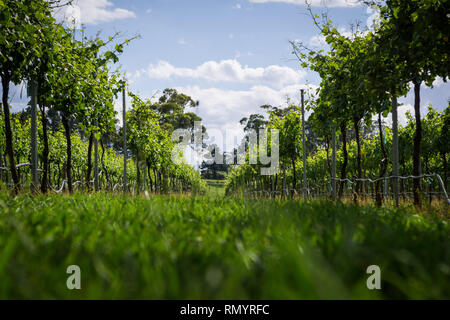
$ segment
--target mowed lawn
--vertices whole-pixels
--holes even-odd
[[[153,196],[149,198],[106,194],[64,196],[58,195],[33,197],[25,194],[14,198],[0,193],[0,298],[31,298],[44,299],[65,298],[204,299],[320,299],[339,298],[345,299],[388,298],[450,298],[450,227],[446,218],[432,213],[418,213],[412,208],[395,210],[367,206],[360,207],[323,201],[248,200],[236,198],[207,197]],[[381,269],[381,290],[368,290],[366,268],[371,265],[378,265]],[[81,290],[68,290],[66,284],[69,275],[65,272],[69,265],[78,265],[81,270]]]

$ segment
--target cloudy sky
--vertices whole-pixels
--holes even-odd
[[[74,0],[74,6],[58,11],[57,17],[75,18],[77,22],[86,25],[88,35],[94,36],[99,30],[105,37],[117,31],[123,32],[125,38],[139,34],[141,38],[132,42],[121,57],[122,68],[131,84],[131,90],[149,98],[168,87],[175,88],[201,102],[196,111],[202,118],[208,129],[228,130],[237,134],[242,130],[238,122],[243,117],[259,111],[259,106],[266,104],[279,105],[285,104],[288,97],[294,104],[300,100],[300,88],[313,87],[319,85],[319,77],[310,71],[302,69],[291,53],[289,40],[297,40],[316,48],[323,46],[323,41],[318,35],[317,30],[307,12],[303,0],[83,0]],[[313,11],[319,14],[326,9],[329,16],[342,32],[348,31],[358,20],[364,25],[373,21],[374,12],[353,0],[309,0],[313,5]],[[448,104],[450,85],[437,80],[435,89],[422,89],[422,99],[423,111],[429,103],[442,111]],[[24,99],[20,99],[19,88],[14,88],[12,94],[11,101],[15,111],[24,105]],[[400,110],[400,120],[404,120],[404,111],[412,110],[413,94],[400,100],[404,105]]]

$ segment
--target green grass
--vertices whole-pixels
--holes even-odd
[[[225,195],[225,180],[205,180],[207,184],[207,190],[206,194],[207,196],[218,197],[224,197]]]
[[[450,298],[450,230],[446,219],[432,215],[420,215],[410,209],[389,210],[372,207],[360,207],[322,202],[301,203],[297,201],[249,200],[220,197],[176,197],[156,196],[149,199],[105,194],[89,195],[33,197],[24,194],[14,199],[0,193],[0,298],[36,298],[40,299],[69,298],[202,299],[253,298],[257,299],[376,298]],[[371,291],[366,288],[366,267],[373,264],[381,266],[382,291]],[[66,289],[66,267],[73,264],[80,266],[82,291]]]

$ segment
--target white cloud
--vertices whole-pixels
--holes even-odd
[[[374,8],[368,7],[366,12],[370,15],[368,17],[366,23],[366,24],[368,28],[373,29],[377,26],[380,18],[380,12],[375,6]]]
[[[437,77],[433,82],[433,87],[439,87],[444,84],[443,78],[441,77]]]
[[[340,27],[339,29],[338,27],[338,32],[343,36],[347,38],[352,39],[356,37],[361,37],[366,36],[369,32],[369,30],[362,30],[358,29],[353,31],[351,30],[346,30],[348,29],[344,27]]]
[[[409,112],[414,116],[414,106],[410,104],[402,104],[397,108],[398,118],[398,122],[400,126],[404,126],[407,124],[407,120],[406,113]],[[384,124],[390,127],[392,126],[392,113],[388,113],[387,117],[382,117],[382,120]],[[376,114],[372,115],[372,121],[376,122],[377,120],[378,122],[378,116],[379,115]],[[423,118],[424,114],[422,114]],[[426,111],[425,114],[426,116]]]
[[[443,78],[438,76],[439,77],[436,77],[432,84],[433,88],[437,88],[443,85],[444,83],[444,82]],[[425,82],[423,82],[422,81],[421,86],[422,89],[429,88]],[[413,87],[413,83],[411,82],[410,81],[410,85],[411,89]]]
[[[238,3],[236,4],[231,8],[236,9],[241,9],[241,5]]]
[[[308,45],[315,48],[320,48],[325,49],[323,48],[327,47],[326,37],[320,34],[318,34],[311,37],[308,42]],[[367,30],[355,30],[355,32],[350,31],[346,28],[344,27],[340,27],[339,29],[338,27],[338,32],[343,36],[351,39],[355,37],[355,36],[359,36],[361,37],[367,35],[369,31]],[[295,42],[302,42],[299,40],[295,40]]]
[[[357,0],[308,0],[308,4],[309,3],[313,6],[339,7],[352,7],[360,5],[360,2]],[[297,5],[305,5],[305,0],[248,0],[252,3],[267,3],[272,2],[285,3]]]
[[[231,33],[228,35],[229,39],[233,39],[234,38],[234,34]]]
[[[72,5],[58,9],[53,13],[58,21],[65,21],[68,23],[73,23],[74,19],[76,25],[85,24],[95,24],[103,22],[107,22],[119,19],[133,18],[137,17],[134,12],[123,8],[115,8],[112,2],[105,0],[75,0]]]
[[[199,86],[175,86],[174,88],[179,92],[189,95],[195,100],[200,102],[198,107],[191,108],[187,111],[194,112],[202,118],[202,124],[207,127],[210,142],[214,139],[216,144],[223,150],[231,151],[233,147],[237,147],[240,143],[243,136],[243,127],[238,123],[243,117],[247,117],[251,114],[258,113],[266,116],[265,111],[259,107],[268,104],[279,107],[280,106],[285,107],[288,97],[290,102],[298,105],[300,102],[300,89],[310,90],[314,93],[318,86],[312,85],[298,84],[296,85],[289,85],[279,89],[275,89],[261,85],[257,85],[252,87],[247,90],[233,90],[214,88],[202,88]],[[122,100],[118,99],[115,104],[115,108],[120,125],[122,121]],[[127,107],[130,108],[130,98],[127,96]],[[159,93],[153,93],[156,99],[159,97]],[[311,112],[307,111],[306,115],[307,119]],[[226,134],[225,140],[221,137]],[[222,134],[217,134],[219,130]],[[152,96],[148,96],[144,98],[149,98]]]
[[[152,64],[145,70],[138,71],[151,78],[156,79],[170,79],[174,77],[190,78],[195,79],[201,79],[218,82],[220,81],[225,82],[246,83],[265,84],[279,88],[287,84],[297,84],[306,76],[306,72],[301,70],[295,70],[286,66],[272,65],[265,67],[252,68],[247,66],[243,66],[235,59],[231,60],[223,60],[219,62],[213,61],[208,61],[195,68],[190,68],[176,67],[166,61],[159,61],[156,65]]]
[[[28,107],[28,103],[26,102],[10,102],[11,110],[12,113],[15,113],[23,110],[27,108]]]
[[[185,45],[188,43],[182,38],[178,40],[177,43],[181,45]]]
[[[397,107],[398,118],[398,122],[400,126],[404,126],[406,125],[408,120],[405,113],[409,112],[412,116],[414,119],[415,113],[414,107],[412,104],[408,103],[401,103],[401,105]],[[420,108],[421,118],[424,119],[428,113],[428,111],[427,106],[431,104],[429,103],[422,103]],[[384,124],[390,127],[392,126],[392,113],[389,113],[386,118],[382,117],[383,121]],[[372,116],[372,120],[374,121],[378,121],[378,114],[377,116],[376,114]]]
[[[399,106],[397,109],[398,117],[398,121],[399,125],[404,126],[407,124],[407,120],[406,113],[409,112],[414,116],[414,106],[410,104],[406,104]],[[389,113],[388,118],[389,119],[388,123],[392,124],[392,115],[393,114]],[[427,114],[426,113],[425,111],[425,114],[422,114],[422,117]],[[423,110],[423,106],[421,109]]]
[[[251,87],[249,90],[229,90],[214,88],[200,88],[199,86],[177,87],[177,90],[190,96],[195,100],[201,101],[197,113],[203,119],[202,123],[207,127],[208,131],[216,130],[225,131],[239,137],[238,143],[243,135],[242,127],[239,123],[239,120],[254,113],[266,114],[259,106],[267,104],[274,106],[285,106],[288,96],[292,103],[299,103],[300,99],[300,89],[308,89],[306,85],[290,85],[277,90],[269,87],[260,85]],[[227,150],[231,150],[235,144],[231,136],[227,136]],[[222,140],[217,141],[222,150]],[[314,90],[318,87],[310,85],[311,89]]]
[[[328,44],[326,42],[325,36],[321,35],[316,35],[312,37],[311,38],[309,41],[309,45],[313,47],[322,47]]]
[[[148,14],[151,14],[152,12],[152,8],[151,10],[150,8],[146,10],[147,15]]]

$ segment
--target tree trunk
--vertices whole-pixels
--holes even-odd
[[[57,187],[59,187],[61,179],[61,167],[59,162],[58,164],[58,174],[57,183]]]
[[[169,191],[169,184],[167,171],[164,168],[162,171],[162,183],[163,193],[168,193]]]
[[[52,176],[51,173],[52,171],[51,170],[52,168],[49,160],[48,165],[48,185],[50,185],[52,180]]]
[[[45,105],[41,104],[40,103],[41,119],[43,131],[43,143],[44,145],[42,157],[43,161],[43,173],[41,183],[41,192],[45,194],[46,193],[48,189],[49,179],[49,151],[48,134],[47,117],[45,111]]]
[[[347,175],[346,171],[348,160],[347,143],[346,126],[344,122],[343,124],[341,124],[342,141],[343,159],[343,163],[341,171],[341,179],[346,179]],[[344,191],[345,185],[345,181],[341,181],[339,192],[339,197],[342,197]]]
[[[414,88],[415,100],[414,105],[416,125],[416,129],[414,138],[413,161],[413,176],[420,176],[420,150],[421,146],[422,130],[420,110],[420,82],[413,80]],[[415,206],[421,206],[420,191],[420,178],[416,178],[418,179],[414,179],[413,185],[414,203]]]
[[[6,153],[7,153],[10,166],[10,170],[12,178],[14,185],[14,191],[17,193],[20,189],[20,184],[19,177],[15,163],[13,146],[12,143],[12,132],[10,120],[10,113],[8,101],[10,80],[10,77],[3,75],[1,76],[2,84],[2,90],[3,88],[2,96],[2,100],[4,115],[5,132],[6,148]]]
[[[66,142],[67,146],[66,147],[67,156],[66,167],[66,172],[67,182],[69,193],[73,193],[72,178],[71,170],[72,168],[72,163],[71,159],[72,155],[71,145],[71,141],[70,126],[69,121],[67,117],[63,112],[62,115],[62,120],[63,126],[65,130]]]
[[[150,162],[149,160],[145,161],[147,162],[147,172],[149,180],[149,187],[151,193],[153,190],[153,181],[151,175],[151,167]]]
[[[292,161],[293,171],[293,188],[295,191],[296,187],[297,180],[296,173],[296,169],[295,160],[293,157]]]
[[[378,116],[378,123],[380,140],[380,144],[383,157],[383,158],[380,165],[380,169],[379,178],[383,177],[385,174],[387,170],[388,162],[388,158],[384,143],[383,132],[382,128],[381,113],[379,113]],[[383,205],[382,204],[382,193],[380,189],[382,180],[380,180],[376,182],[376,204],[379,206]]]
[[[426,158],[424,158],[424,161],[425,173],[429,173],[428,159]],[[428,183],[428,190],[430,205],[432,201],[431,189],[431,185],[432,184]]]
[[[156,170],[157,169],[153,168],[153,174],[155,179],[154,188],[155,194],[157,191],[158,183],[158,179]]]
[[[362,174],[361,153],[361,146],[359,124],[359,119],[354,119],[354,125],[355,135],[357,146],[357,169],[358,177],[356,178],[360,179],[362,178]],[[360,193],[361,189],[361,182],[357,180],[356,182],[356,186],[355,190],[357,195]]]
[[[87,162],[86,183],[88,190],[91,190],[90,185],[90,179],[92,168],[92,152],[94,136],[93,132],[92,131],[89,137],[88,148],[87,158]]]
[[[139,159],[139,155],[137,152],[136,159],[136,169],[137,179],[137,183],[136,194],[139,194],[140,192],[140,185],[141,181],[140,174],[140,166]]]
[[[112,184],[110,180],[109,173],[104,163],[104,158],[105,150],[104,145],[102,139],[100,139],[100,144],[102,149],[101,160],[102,169],[105,173],[105,175],[108,187],[109,188],[112,190]]]
[[[329,155],[330,143],[328,136],[327,135],[325,142],[326,142],[325,146],[326,154],[326,159],[328,170],[331,177],[332,175],[332,169],[330,157]]]
[[[442,154],[443,168],[444,173],[443,176],[443,182],[446,189],[447,187],[447,162],[446,153],[444,152],[440,153]]]

